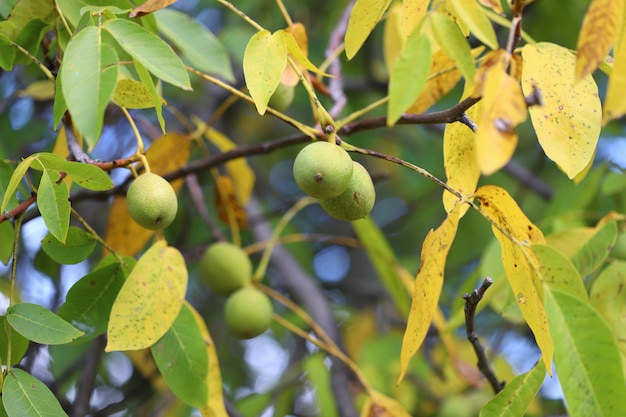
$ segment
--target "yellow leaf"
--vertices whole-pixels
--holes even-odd
[[[49,80],[46,79],[32,82],[26,89],[18,91],[18,96],[22,97],[26,96],[39,101],[45,101],[53,99],[55,95],[55,84]]]
[[[65,159],[69,155],[69,151],[67,142],[67,138],[65,128],[65,124],[61,124],[57,136],[53,150],[53,153]],[[82,139],[80,142],[82,143]]]
[[[411,307],[406,328],[403,339],[400,359],[401,369],[398,383],[402,380],[407,369],[409,362],[421,345],[437,311],[439,299],[443,285],[445,267],[447,255],[455,237],[458,226],[460,207],[458,203],[449,213],[447,217],[436,230],[431,230],[427,235],[422,245],[421,264],[415,282]]]
[[[575,72],[575,81],[577,82],[594,72],[609,52],[614,40],[618,25],[622,19],[624,4],[624,0],[592,0],[584,19],[579,35],[577,46],[577,54]]]
[[[372,390],[361,411],[361,417],[410,417],[410,415],[400,403],[393,399],[384,395],[378,391]]]
[[[445,126],[443,144],[444,166],[447,178],[446,181],[448,185],[466,195],[472,194],[476,189],[480,175],[480,169],[478,162],[476,144],[476,135],[469,127],[461,123],[452,123]],[[448,213],[457,201],[457,197],[447,191],[443,191],[443,204]],[[469,118],[473,120],[482,111],[482,102],[479,102],[468,110],[467,114]],[[460,218],[464,215],[470,207],[466,204],[460,208]]]
[[[192,313],[200,330],[207,348],[209,361],[208,366],[209,368],[207,384],[208,390],[208,401],[205,407],[200,410],[203,417],[229,417],[224,405],[222,382],[220,367],[218,362],[218,358],[214,343],[210,335],[203,319],[200,315],[190,304],[185,301],[185,303]]]
[[[485,13],[476,0],[447,0],[446,5],[446,9],[456,16],[469,28],[473,35],[486,45],[493,50],[498,49],[498,42],[492,25]]]
[[[442,97],[454,88],[458,83],[461,78],[461,73],[456,67],[454,61],[445,54],[442,50],[438,50],[433,56],[433,60],[430,71],[430,76],[423,90],[417,99],[406,112],[410,114],[420,114],[432,106]]]
[[[229,176],[220,175],[215,178],[216,183],[215,192],[215,199],[219,218],[227,224],[230,224],[229,216],[231,212],[234,216],[240,229],[247,228],[247,213],[235,195],[234,192],[233,184]]]
[[[115,196],[109,212],[109,221],[105,237],[108,244],[119,253],[126,256],[134,256],[144,248],[146,244],[155,233],[141,227],[130,217],[127,206],[125,197]],[[175,170],[186,164],[189,158],[191,142],[189,135],[177,133],[168,133],[152,143],[146,154],[152,172],[161,175]],[[183,178],[170,182],[177,194],[183,183]]]
[[[518,306],[535,337],[537,343],[542,353],[542,358],[547,369],[550,370],[554,351],[554,345],[549,331],[547,317],[543,302],[543,285],[541,281],[539,262],[529,246],[533,244],[545,244],[545,240],[541,231],[529,220],[509,194],[502,188],[495,186],[483,186],[476,191],[475,196],[479,203],[482,210],[494,222],[498,224],[500,229],[492,224],[493,232],[500,244],[502,252],[502,259],[508,280],[515,295]]]
[[[415,28],[419,22],[426,14],[430,0],[402,0],[402,14],[401,27],[404,35],[409,36]]]
[[[160,240],[153,244],[151,248],[142,255],[124,283],[113,304],[108,327],[108,340],[105,351],[124,350],[135,350],[149,347],[165,334],[176,318],[182,305],[187,287],[188,274],[183,256],[176,248],[168,247],[165,241]]]
[[[531,106],[529,109],[533,126],[536,132],[539,142],[547,156],[557,164],[566,174],[571,179],[584,170],[594,154],[600,133],[602,112],[596,83],[590,75],[575,84],[574,73],[575,58],[566,48],[550,43],[526,44],[522,50],[523,61],[522,78],[522,87],[525,94],[530,95],[534,87],[538,88],[543,97],[544,106]]]
[[[621,38],[615,42],[614,55],[614,64],[611,74],[609,78],[605,102],[604,104],[603,125],[614,119],[618,118],[626,114],[626,94],[623,93],[626,91],[626,28],[621,29]],[[622,26],[626,25],[626,11],[622,22]]]
[[[246,85],[254,102],[258,112],[262,116],[265,112],[270,98],[277,87],[280,81],[281,76],[287,63],[287,46],[283,30],[272,34],[266,30],[261,30],[252,36],[245,49],[243,60],[243,68]]]
[[[315,73],[318,74],[329,77],[330,74],[325,73],[318,68],[308,59],[307,55],[300,47],[298,42],[292,33],[288,31],[281,30],[276,33],[282,33],[283,37],[284,36],[287,49],[288,52],[297,63],[306,69]]]
[[[255,182],[255,176],[253,171],[245,158],[237,158],[225,164],[226,170],[233,183],[236,197],[239,202],[245,206],[248,202],[253,190]],[[206,138],[224,153],[237,147],[238,146],[225,135],[214,129],[212,129],[205,132]]]
[[[116,85],[113,96],[112,101],[118,105],[124,107],[131,109],[141,109],[154,107],[155,102],[154,102],[151,91],[142,83],[138,81],[130,79],[120,79]],[[160,102],[164,103],[163,98]]]
[[[169,387],[163,376],[159,371],[153,358],[149,348],[144,348],[146,349],[124,351],[126,355],[130,360],[135,370],[137,370],[150,384],[153,389],[160,394],[163,394],[169,391]]]
[[[381,18],[391,2],[391,0],[357,0],[351,12],[345,37],[345,45],[346,55],[348,59],[352,59],[356,54]]]
[[[383,50],[385,66],[388,73],[390,73],[396,61],[399,57],[405,43],[406,37],[402,31],[401,25],[402,13],[402,5],[399,3],[394,3],[388,12],[385,22],[383,36]]]
[[[519,82],[506,72],[508,56],[503,50],[493,52],[491,58],[486,59],[476,78],[484,77],[484,81],[481,86],[483,100],[483,112],[478,123],[476,142],[478,161],[481,171],[487,175],[494,173],[508,163],[516,149],[518,138],[515,127],[526,119],[526,103]]]
[[[295,40],[300,50],[306,58],[308,55],[308,36],[305,27],[299,22],[295,22],[286,28],[285,31],[291,34]],[[279,81],[287,86],[294,87],[298,84],[300,80],[298,75],[290,65],[286,65]]]

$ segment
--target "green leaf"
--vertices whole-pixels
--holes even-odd
[[[22,180],[34,158],[31,156],[23,160],[15,169],[4,191],[4,195],[0,209],[0,214],[3,213],[9,204],[10,201],[15,198],[15,194]]]
[[[584,300],[588,298],[587,293],[582,278],[570,260],[555,248],[545,245],[540,245],[536,244],[531,246],[533,252],[539,260],[543,282],[552,288],[557,289]]]
[[[348,59],[352,59],[356,54],[382,17],[384,13],[390,5],[391,0],[357,0],[351,12],[345,37],[345,45],[346,55]]]
[[[24,26],[14,42],[19,45],[33,56],[37,56],[41,41],[44,35],[49,29],[49,25],[45,22],[39,19],[33,19]],[[31,58],[22,53],[15,56],[14,64],[28,65],[28,64],[32,63]]]
[[[594,280],[590,295],[590,302],[606,321],[614,335],[623,358],[626,358],[626,262],[622,261],[612,263],[603,270],[598,277]],[[626,361],[623,361],[622,366],[626,374]]]
[[[25,338],[14,330],[8,323],[5,316],[0,316],[0,358],[4,366],[8,363],[7,356],[9,344],[9,334],[10,332],[11,360],[11,366],[19,363],[26,352],[29,344],[29,340]]]
[[[10,72],[13,68],[16,56],[16,50],[9,38],[2,34],[0,34],[0,68]]]
[[[183,89],[187,90],[191,90],[189,77],[182,62],[174,52],[170,46],[157,36],[135,23],[125,20],[119,19],[107,20],[103,25],[103,29],[108,31],[125,51],[142,64],[153,74],[164,81]]]
[[[364,219],[351,222],[357,236],[361,242],[381,281],[393,300],[395,305],[404,317],[408,316],[411,302],[410,298],[399,272],[402,268],[385,236],[371,218],[368,217]]]
[[[14,234],[14,230],[12,225],[9,221],[5,221],[0,224],[0,261],[6,266],[12,255],[13,249],[13,243],[15,238]]]
[[[51,259],[60,264],[76,264],[87,258],[93,251],[96,245],[96,241],[94,237],[82,229],[74,226],[70,226],[65,243],[62,243],[49,232],[42,240],[42,247],[44,251]]]
[[[201,71],[219,75],[230,81],[235,80],[227,52],[219,40],[205,27],[189,16],[179,11],[170,8],[158,10],[155,14],[157,20],[159,31],[179,49],[190,64]]]
[[[617,225],[616,221],[610,221],[598,228],[591,238],[571,257],[572,262],[576,268],[583,277],[589,274],[598,268],[607,257],[611,250],[617,239]]]
[[[162,131],[165,135],[166,132],[165,127],[165,122],[162,113],[162,99],[159,94],[153,81],[153,80],[148,71],[138,60],[134,59],[134,66],[138,74],[141,81],[148,89],[151,95],[156,114]]]
[[[493,398],[483,407],[480,413],[479,417],[520,417],[524,416],[531,402],[535,397],[545,377],[546,373],[545,365],[540,360],[531,370],[523,374],[519,375],[511,381]]]
[[[387,125],[392,126],[411,105],[417,98],[425,86],[430,71],[432,58],[430,42],[426,35],[418,32],[413,32],[407,41],[398,59],[394,64],[390,75],[389,88],[389,102],[387,116]]]
[[[62,72],[62,65],[57,74],[55,89],[55,94],[53,108],[53,120],[54,126],[59,126],[67,110],[67,104],[64,97],[63,92],[62,81],[63,77]]]
[[[104,112],[112,96],[118,77],[119,69],[115,50],[109,45],[102,42],[101,29],[90,25],[72,37],[66,49],[61,67],[61,86],[67,107],[72,115],[73,123],[83,135],[90,148],[93,148],[98,141],[102,130]]]
[[[476,0],[450,0],[447,4],[461,20],[467,26],[474,36],[486,45],[493,50],[498,49],[498,43],[496,35],[492,25],[487,16]]]
[[[7,311],[7,319],[10,325],[19,333],[28,339],[37,343],[50,345],[67,343],[72,341],[84,333],[77,329],[69,323],[42,306],[36,304],[26,303],[19,303],[11,306]]]
[[[167,332],[177,316],[183,303],[187,285],[188,275],[184,259],[181,253],[175,248],[167,246],[165,241],[159,240],[142,255],[121,288],[112,307],[108,328],[108,340],[105,351],[122,350],[135,350],[150,347]]]
[[[78,27],[82,15],[91,6],[102,6],[102,0],[56,0],[59,7],[65,17],[73,27]],[[127,0],[106,0],[106,7],[110,10],[131,10],[134,6]]]
[[[67,417],[55,396],[44,383],[21,369],[13,368],[5,378],[2,390],[2,402],[9,417]]]
[[[15,195],[15,190],[12,192],[8,192],[9,185],[13,174],[13,168],[7,163],[3,160],[0,160],[0,195],[4,199],[8,193],[9,198],[7,202],[6,209],[10,210],[14,208],[18,205],[18,201]],[[1,211],[0,214],[4,214]]]
[[[86,275],[74,284],[67,293],[65,302],[58,311],[59,316],[86,333],[75,342],[82,342],[90,340],[106,332],[112,306],[118,293],[135,264],[135,259],[128,257],[124,258],[124,266],[112,255],[108,255],[95,267],[93,271]]]
[[[545,305],[550,329],[555,347],[554,361],[564,394],[569,415],[573,417],[602,416],[609,417],[626,415],[626,404],[623,400],[626,396],[626,382],[621,366],[621,358],[613,335],[607,324],[595,310],[587,303],[562,291],[545,286]]]
[[[252,36],[246,47],[243,60],[243,68],[246,85],[254,102],[258,112],[261,115],[265,113],[269,100],[279,84],[281,76],[286,65],[288,52],[284,35],[280,31],[273,34],[266,30],[261,30]]]
[[[55,154],[49,153],[39,153],[32,155],[38,161],[32,164],[32,168],[40,170],[46,168],[65,172],[80,186],[84,188],[96,191],[103,191],[113,188],[113,182],[107,173],[97,166],[90,164],[71,161],[68,161]]]
[[[320,406],[319,415],[326,417],[339,417],[338,410],[331,385],[331,378],[329,374],[329,370],[325,363],[326,356],[318,352],[307,357],[303,362],[303,369],[309,382],[314,387],[315,403]]]
[[[441,13],[430,13],[430,18],[433,31],[437,42],[445,53],[447,55],[454,60],[458,68],[467,82],[473,83],[475,71],[475,66],[470,47],[465,37],[464,37],[456,23],[447,16]]]
[[[71,206],[69,199],[69,191],[66,183],[61,179],[61,175],[58,171],[44,170],[38,190],[37,197],[37,204],[41,213],[43,220],[50,232],[54,236],[61,242],[65,242],[69,226]]]
[[[185,402],[197,408],[201,408],[205,406],[208,400],[207,376],[209,368],[208,352],[200,329],[197,324],[193,314],[187,305],[183,304],[177,317],[171,327],[162,338],[150,348],[157,367],[176,396]],[[195,381],[191,385],[189,381]]]

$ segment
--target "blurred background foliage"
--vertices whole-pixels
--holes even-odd
[[[469,292],[488,275],[503,284],[504,273],[489,225],[472,211],[463,219],[449,257],[442,303],[446,317],[457,319],[458,331],[451,335],[462,365],[450,363],[434,332],[412,364],[411,376],[396,387],[402,334],[405,325],[357,241],[345,242],[355,234],[350,224],[332,219],[316,204],[299,213],[283,234],[298,234],[303,242],[285,245],[306,272],[320,284],[331,303],[347,351],[378,390],[399,400],[415,416],[472,417],[492,394],[485,384],[475,383],[474,353],[464,337],[463,322],[458,320],[463,307],[462,293]],[[178,220],[165,232],[170,245],[180,248],[187,260],[191,278],[187,297],[205,318],[217,348],[227,397],[242,416],[335,416],[325,359],[314,347],[277,325],[260,337],[242,343],[226,333],[222,315],[223,299],[210,294],[197,277],[197,262],[203,248],[214,239],[197,214],[187,188],[181,188]],[[505,187],[527,214],[546,234],[577,226],[591,226],[610,209],[626,213],[624,168],[624,125],[615,121],[604,130],[593,170],[581,184],[574,185],[542,154],[529,121],[519,127],[520,142],[513,161],[502,171],[480,181]],[[444,218],[440,188],[408,169],[359,155],[354,158],[366,166],[376,182],[377,200],[372,217],[384,233],[402,265],[413,274],[417,272],[422,241],[428,231]],[[35,83],[44,79],[36,67],[23,66],[0,74],[0,157],[16,161],[37,151],[53,151],[57,134],[52,123],[51,89]],[[507,285],[495,284],[476,323],[495,361],[496,375],[505,381],[530,368],[539,356]],[[56,309],[70,285],[89,271],[92,260],[73,266],[57,266],[40,248],[45,229],[40,219],[33,216],[24,224],[19,274],[22,299]],[[159,386],[140,358],[132,363],[122,352],[104,354],[94,401],[121,415],[141,415],[141,406]],[[404,126],[360,132],[344,139],[353,144],[403,158],[444,179],[442,148],[443,126]],[[302,194],[291,177],[293,159],[301,146],[293,146],[247,158],[256,175],[254,196],[265,216],[248,222],[268,221],[273,225]],[[385,96],[387,76],[383,59],[381,24],[352,62],[341,58],[348,102],[344,115]],[[567,2],[536,1],[525,10],[524,29],[537,41],[546,40],[573,48],[588,1]],[[233,13],[208,0],[180,0],[172,6],[193,16],[217,35],[230,54],[235,71],[240,71],[244,48],[254,30]],[[169,132],[187,132],[178,114],[208,122],[230,97],[224,91],[192,76],[193,92],[186,92],[164,85],[166,127]],[[215,127],[238,145],[260,144],[295,133],[293,128],[270,116],[260,117],[249,103],[234,101],[217,121]],[[330,34],[348,1],[303,0],[285,2],[293,19],[303,23],[309,33],[309,57],[315,64],[322,62]],[[53,385],[54,391],[71,395],[80,375],[81,359],[89,345],[49,347],[26,357],[37,364],[34,372]],[[135,139],[123,115],[112,108],[107,113],[103,135],[91,157],[108,161],[132,155]],[[287,26],[273,1],[238,0],[235,5],[271,31]],[[557,381],[550,380],[528,415],[559,414],[563,410]],[[107,227],[108,209],[101,201],[85,199],[75,206],[100,233]],[[293,104],[284,112],[295,119],[312,123],[309,101],[302,86],[296,87]],[[158,138],[158,123],[152,109],[132,111],[147,137]],[[214,180],[208,172],[198,175],[211,214],[216,218]],[[446,109],[459,101],[463,86],[459,86],[438,103],[433,110]],[[271,266],[264,282],[284,293],[283,277]],[[170,402],[162,415],[189,415],[193,411]],[[626,260],[626,235],[622,232],[612,255]],[[15,1],[2,0],[0,13],[5,18]],[[7,289],[8,269],[0,265],[2,292]],[[117,184],[123,181],[127,170],[111,173]],[[244,245],[254,244],[252,233],[243,230]],[[499,38],[503,43],[509,30],[498,27]],[[235,72],[237,88],[243,86],[242,72]],[[596,79],[603,92],[606,80],[599,74]],[[204,155],[197,149],[192,150],[191,161]],[[289,312],[278,310],[289,319],[299,323]],[[219,226],[228,236],[228,226],[220,222]],[[252,253],[255,264],[261,254]],[[384,115],[382,108],[371,115]]]

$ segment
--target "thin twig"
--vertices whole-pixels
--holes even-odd
[[[193,202],[197,210],[200,217],[209,229],[213,237],[218,241],[226,241],[226,238],[214,221],[210,214],[200,187],[197,176],[196,174],[190,174],[185,179],[186,184]]]
[[[505,382],[499,381],[495,374],[489,365],[484,348],[480,342],[475,332],[474,320],[477,306],[487,289],[492,285],[493,281],[490,277],[487,277],[479,288],[475,290],[470,294],[464,294],[463,297],[466,301],[464,309],[465,313],[466,330],[468,339],[472,345],[478,359],[477,366],[480,371],[489,382],[492,388],[496,394],[504,388]]]
[[[334,57],[329,66],[329,72],[334,77],[329,80],[329,87],[330,95],[333,101],[333,105],[329,112],[332,118],[337,118],[344,108],[347,102],[347,99],[344,90],[344,84],[340,61],[336,53],[337,50],[341,48],[354,2],[350,2],[345,8],[336,26],[333,30],[331,34],[328,46],[325,53],[326,57]]]
[[[95,387],[95,382],[99,366],[105,343],[104,338],[101,336],[94,339],[86,356],[82,369],[79,383],[77,387],[76,397],[73,406],[72,417],[85,417],[89,411],[90,400]]]

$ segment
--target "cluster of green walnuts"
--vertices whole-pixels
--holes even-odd
[[[322,207],[327,213],[338,219],[352,221],[363,218],[371,212],[375,202],[375,189],[370,175],[362,165],[352,160],[348,152],[336,144],[325,141],[319,141],[307,145],[299,152],[294,161],[293,172],[294,178],[299,187],[308,195],[319,199]]]
[[[232,335],[241,339],[249,339],[259,335],[269,328],[272,320],[273,307],[269,298],[262,292],[252,285],[252,264],[248,255],[239,247],[227,242],[218,242],[207,247],[200,262],[199,276],[211,289],[216,294],[227,297],[224,309],[224,316],[227,327]]]
[[[272,318],[273,308],[270,299],[252,285],[252,264],[247,254],[239,247],[227,242],[219,242],[209,246],[205,251],[200,263],[200,277],[216,294],[228,297],[225,305],[224,318],[229,331],[237,338],[246,339],[256,337],[269,328]],[[127,202],[130,215],[140,226],[150,230],[162,230],[173,222],[177,212],[178,206],[176,193],[168,181],[156,174],[146,173],[134,180],[127,193]]]

